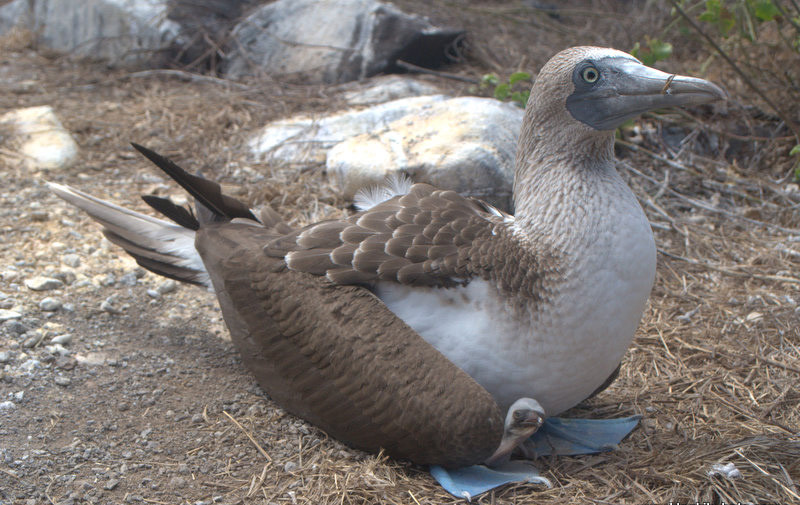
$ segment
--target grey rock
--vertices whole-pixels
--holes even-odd
[[[138,65],[151,59],[152,55],[170,47],[179,35],[180,25],[168,18],[169,1],[163,0],[135,1],[127,0],[86,0],[79,2],[71,0],[39,0],[32,2],[25,0],[14,0],[0,9],[0,20],[16,16],[16,22],[0,22],[0,31],[16,24],[30,29],[37,34],[37,44],[78,56],[105,60],[116,66]]]
[[[12,310],[4,309],[0,309],[0,322],[2,322],[20,318],[23,315],[20,313]]]
[[[24,371],[29,373],[36,369],[41,368],[41,362],[38,360],[32,358],[27,360],[20,365],[20,369]]]
[[[416,182],[426,182],[441,188],[454,190],[465,195],[479,197],[505,210],[510,210],[516,144],[522,122],[523,110],[513,105],[492,99],[465,97],[442,100],[435,97],[397,100],[372,109],[389,109],[394,103],[414,101],[419,106],[408,109],[405,115],[381,122],[373,121],[383,126],[370,129],[368,133],[352,136],[338,143],[327,152],[325,164],[327,170],[346,198],[351,198],[361,188],[382,183],[389,173],[405,172]]]
[[[307,117],[302,115],[269,123],[258,132],[248,143],[249,150],[255,160],[287,165],[303,165],[311,163],[325,163],[328,151],[335,145],[355,136],[382,129],[387,125],[403,117],[416,115],[438,103],[445,101],[447,97],[440,95],[407,98],[393,101],[366,109],[355,111],[351,110],[320,118]]]
[[[135,286],[138,280],[136,276],[132,271],[123,275],[119,280],[120,284],[127,286]]]
[[[9,363],[12,359],[12,357],[9,351],[0,351],[0,363],[5,364],[5,363]]]
[[[157,290],[153,289],[148,289],[146,292],[146,294],[152,298],[159,298],[160,294]]]
[[[50,277],[37,276],[26,280],[25,281],[25,285],[30,289],[36,291],[40,291],[57,289],[63,287],[64,283],[58,279]]]
[[[111,479],[103,486],[105,490],[109,490],[109,491],[114,489],[119,485],[120,481],[119,479]]]
[[[410,97],[441,94],[441,90],[432,84],[409,77],[396,75],[387,75],[375,77],[363,82],[348,84],[343,96],[346,102],[351,105],[373,105]]]
[[[394,68],[398,59],[425,66],[435,66],[446,62],[446,48],[464,32],[436,27],[426,19],[404,13],[392,5],[371,0],[341,0],[334,2],[321,2],[317,0],[279,0],[260,7],[238,24],[232,32],[232,39],[223,68],[228,75],[236,79],[246,75],[266,74],[294,78],[302,77],[305,82],[340,83],[365,78]]]
[[[12,319],[6,321],[3,327],[9,331],[13,335],[19,336],[31,330],[29,327],[20,321],[16,319]],[[2,321],[2,311],[0,311],[0,321]]]
[[[0,402],[0,412],[12,410],[16,408],[16,405],[11,401],[2,401],[4,402]]]
[[[114,306],[115,300],[112,295],[102,302],[100,306],[101,310],[113,314],[120,314],[123,312]]]
[[[68,386],[71,384],[71,380],[69,378],[64,376],[59,375],[55,377],[54,382],[58,385],[64,387]]]
[[[62,302],[56,298],[50,297],[46,297],[39,302],[39,306],[41,310],[51,312],[59,310],[62,306]]]
[[[62,258],[62,262],[66,265],[75,268],[79,267],[81,264],[81,257],[77,254],[65,254]]]

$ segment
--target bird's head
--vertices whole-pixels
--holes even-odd
[[[673,106],[696,105],[726,98],[726,94],[719,86],[702,79],[666,73],[644,65],[628,53],[612,49],[593,47],[573,47],[560,52],[550,59],[541,70],[534,83],[526,116],[527,122],[543,127],[562,128],[562,132],[550,133],[597,133],[606,136],[627,120],[653,109]]]

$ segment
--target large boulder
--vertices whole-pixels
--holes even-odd
[[[317,83],[340,83],[359,79],[394,69],[397,59],[424,66],[436,66],[446,61],[446,48],[462,35],[462,31],[440,28],[431,24],[427,19],[403,13],[393,5],[372,0],[348,0],[330,1],[308,0],[279,0],[259,8],[237,25],[233,31],[224,71],[229,77],[237,78],[247,75],[267,74]]]
[[[492,99],[472,97],[450,98],[440,95],[401,99],[362,110],[342,113],[320,118],[297,117],[268,124],[250,143],[251,152],[257,159],[283,164],[324,164],[329,175],[346,198],[352,198],[360,188],[381,183],[392,172],[405,172],[418,182],[426,182],[467,195],[480,197],[505,210],[510,210],[516,144],[522,122],[523,110],[513,105]]]
[[[15,25],[30,29],[37,37],[37,44],[80,57],[105,60],[116,66],[138,65],[170,47],[179,35],[180,27],[176,22],[168,19],[168,6],[165,0],[14,0],[0,8],[0,25],[0,30]]]
[[[211,47],[225,37],[235,21],[254,0],[13,0],[0,7],[0,35],[17,26],[29,29],[35,34],[38,45],[76,56],[107,61],[111,66],[158,66],[170,62],[206,65],[220,47]]]
[[[367,132],[380,130],[389,123],[406,116],[417,114],[433,104],[447,99],[442,95],[407,98],[393,101],[362,110],[342,112],[322,117],[312,117],[301,115],[267,124],[249,142],[250,151],[255,159],[282,165],[304,165],[325,163],[329,149],[347,139]]]

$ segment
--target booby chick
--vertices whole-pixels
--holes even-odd
[[[153,272],[215,290],[228,326],[244,360],[270,394],[290,410],[361,447],[404,446],[393,453],[424,463],[426,458],[407,454],[414,443],[395,444],[408,433],[385,416],[358,435],[358,422],[346,416],[372,402],[388,409],[413,399],[389,395],[368,381],[396,373],[395,380],[438,391],[401,412],[417,415],[445,397],[452,384],[489,394],[474,407],[466,392],[447,407],[464,415],[485,408],[492,419],[472,441],[480,439],[481,448],[457,461],[483,461],[497,449],[502,423],[496,420],[519,398],[534,398],[547,415],[555,415],[588,397],[615,372],[640,320],[655,276],[655,245],[649,224],[635,196],[616,172],[613,158],[614,129],[625,121],[653,108],[704,103],[724,98],[724,91],[706,80],[667,74],[645,66],[627,53],[605,48],[578,47],[559,52],[542,68],[531,90],[515,161],[514,216],[480,201],[420,183],[386,194],[387,199],[348,218],[324,221],[293,231],[268,208],[258,216],[241,203],[220,193],[219,185],[190,175],[150,150],[135,146],[197,199],[198,218],[166,200],[150,196],[145,200],[179,226],[125,210],[66,187],[52,186],[58,195],[82,208],[105,226],[105,234]],[[404,365],[382,374],[369,368],[399,355],[410,335],[420,336],[466,376],[442,380],[437,368],[425,370]],[[367,330],[373,331],[366,355],[352,341],[343,346],[365,362],[340,363],[335,340]],[[349,400],[354,407],[345,414],[307,399],[315,387]],[[337,387],[323,381],[328,368],[336,368]],[[279,363],[280,352],[287,352],[292,364]],[[420,439],[436,441],[435,429]],[[298,371],[312,369],[318,374],[305,376]],[[346,311],[354,302],[362,312]],[[352,441],[363,435],[370,443]]]

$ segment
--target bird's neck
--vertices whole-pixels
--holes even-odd
[[[515,221],[517,226],[523,229],[534,229],[551,235],[560,234],[577,228],[595,218],[592,213],[605,203],[608,186],[619,187],[622,182],[614,167],[613,134],[608,132],[588,133],[579,129],[557,133],[537,128],[529,123],[522,128],[529,128],[528,132],[523,131],[521,137],[526,144],[519,144],[516,162],[514,189]]]

